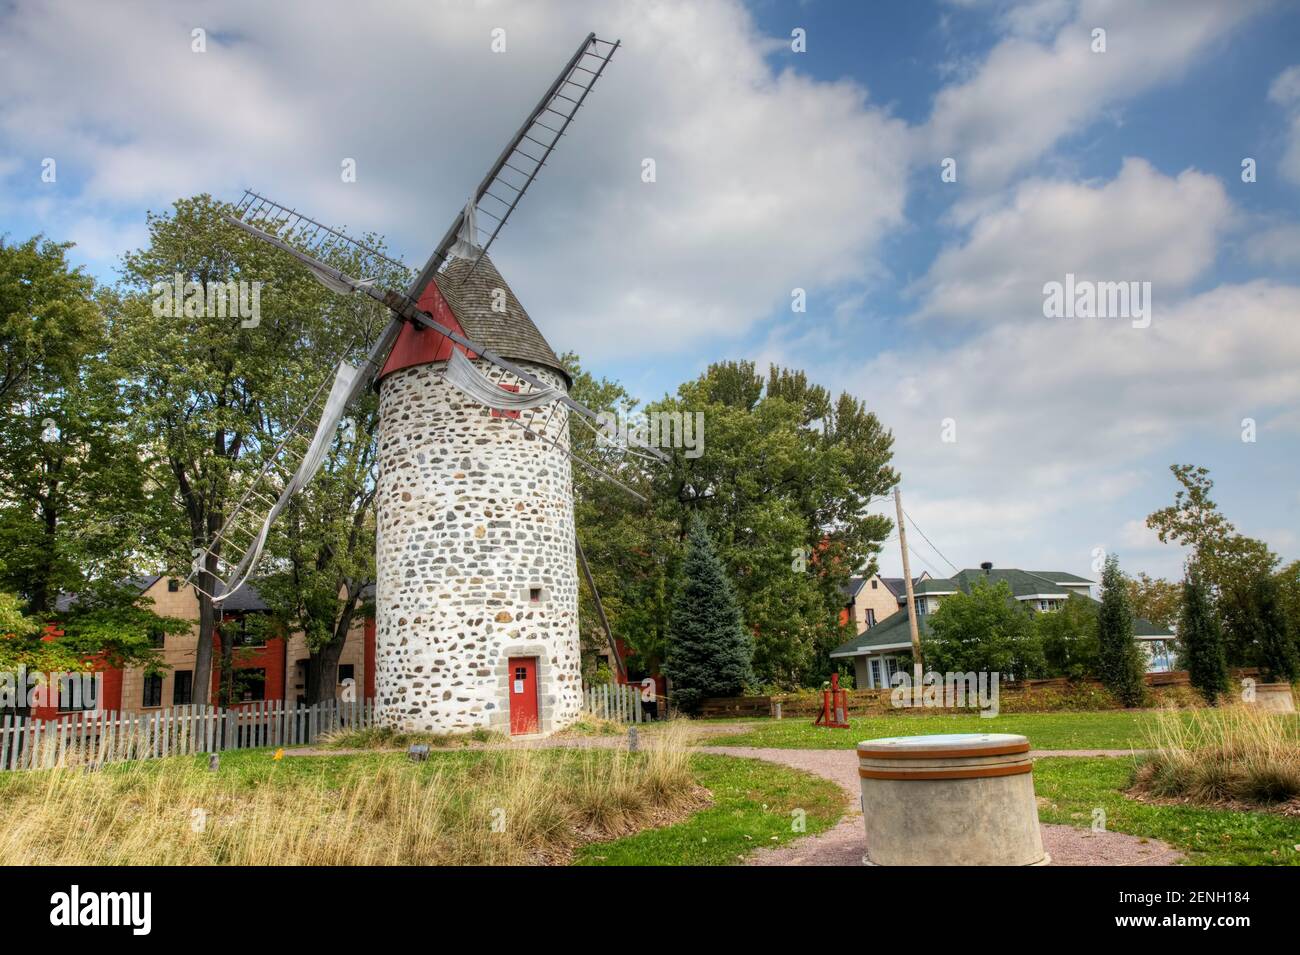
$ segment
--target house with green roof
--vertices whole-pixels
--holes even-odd
[[[959,592],[969,593],[978,581],[987,581],[991,586],[1004,581],[1016,600],[1033,612],[1046,613],[1055,611],[1073,595],[1093,601],[1091,591],[1094,581],[1063,571],[1032,571],[994,568],[989,562],[976,569],[964,570],[950,578],[917,578],[913,587],[919,629],[923,639],[928,631],[928,618],[946,597]],[[896,600],[898,612],[882,617],[874,614],[874,622],[862,629],[854,639],[834,649],[830,658],[853,661],[856,686],[860,688],[887,688],[891,677],[900,667],[900,659],[911,652],[909,617],[904,583],[900,577]],[[1148,672],[1163,672],[1173,669],[1173,632],[1141,618],[1134,618],[1135,637],[1145,653]]]

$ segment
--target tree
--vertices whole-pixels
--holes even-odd
[[[15,247],[0,243],[0,333],[7,361],[0,375],[0,589],[20,594],[32,614],[50,616],[59,593],[80,593],[92,580],[114,580],[128,575],[141,548],[138,518],[147,506],[133,447],[124,435],[125,414],[113,378],[105,367],[106,317],[115,299],[66,262],[67,245],[39,241],[39,237]]]
[[[1188,566],[1183,585],[1183,605],[1178,628],[1179,665],[1188,671],[1191,685],[1213,706],[1220,694],[1228,690],[1227,670],[1222,635],[1218,619],[1213,610],[1201,569],[1193,563]]]
[[[671,461],[665,465],[616,452],[586,427],[572,428],[573,449],[649,500],[644,506],[612,485],[575,470],[577,528],[616,636],[626,643],[647,671],[665,652],[671,590],[682,563],[691,519],[703,519],[730,577],[755,644],[754,667],[757,681],[785,688],[818,683],[830,673],[829,650],[847,637],[837,618],[842,604],[840,588],[852,573],[874,569],[875,556],[893,527],[888,518],[868,513],[868,505],[890,490],[898,478],[888,466],[893,438],[857,399],[845,394],[836,399],[802,373],[773,367],[765,379],[750,362],[721,362],[678,388],[675,395],[640,407],[620,385],[583,374],[574,355],[563,358],[574,380],[572,393],[593,408],[615,410],[633,431],[652,422],[704,423],[693,447],[660,442]],[[592,624],[594,611],[584,590],[582,597],[583,632],[590,646],[605,642]]]
[[[1097,677],[1099,670],[1099,644],[1098,629],[1099,605],[1090,599],[1072,594],[1056,611],[1036,614],[1034,622],[1043,651],[1048,676],[1063,676],[1075,679]]]
[[[1030,611],[1016,601],[1008,585],[1003,580],[991,585],[984,581],[977,581],[968,593],[961,592],[945,597],[935,612],[928,617],[928,635],[923,635],[923,656],[929,669],[936,672],[997,672],[1006,678],[1025,679],[1041,676],[1045,663]]]
[[[842,586],[852,573],[874,571],[876,555],[893,526],[887,517],[868,513],[868,504],[888,493],[898,478],[889,466],[893,438],[861,402],[846,393],[835,399],[800,372],[772,367],[765,382],[749,361],[712,364],[701,377],[679,387],[676,397],[649,405],[650,412],[701,415],[705,425],[703,453],[692,457],[675,448],[670,466],[652,470],[656,507],[660,517],[676,525],[680,541],[693,514],[703,517],[735,584],[745,618],[755,637],[754,669],[759,681],[787,688],[822,681],[830,672],[829,651],[846,636],[838,620]]]
[[[1160,578],[1152,578],[1144,573],[1140,573],[1135,577],[1126,577],[1125,581],[1131,606],[1135,616],[1149,621],[1159,626],[1170,629],[1176,624],[1180,610],[1182,590],[1179,584]]]
[[[1104,685],[1127,707],[1139,706],[1145,698],[1144,664],[1141,652],[1135,640],[1133,615],[1125,579],[1119,568],[1118,557],[1112,554],[1107,557],[1102,577],[1102,597],[1098,617],[1098,674]]]
[[[194,702],[207,702],[211,682],[213,637],[218,615],[211,598],[224,545],[215,539],[238,497],[264,465],[356,331],[338,320],[337,306],[292,258],[255,240],[220,219],[230,208],[203,195],[177,201],[168,215],[148,215],[149,245],[124,258],[123,279],[130,293],[112,325],[110,358],[130,408],[130,436],[141,450],[139,464],[165,501],[179,504],[156,513],[155,538],[173,544],[169,565],[188,573],[192,560],[198,559],[199,615],[194,680]],[[215,306],[214,296],[167,303],[159,293],[174,286],[178,276],[186,289],[204,290],[241,281],[260,290],[260,316],[243,315]],[[223,666],[230,667],[231,641],[223,641]]]
[[[664,671],[671,681],[671,695],[677,707],[688,713],[696,712],[703,697],[737,695],[753,678],[752,668],[753,640],[745,630],[739,605],[731,582],[702,521],[696,518],[690,524],[682,576],[673,598]]]
[[[1213,603],[1221,593],[1233,586],[1261,575],[1272,573],[1279,560],[1264,542],[1237,533],[1235,526],[1223,516],[1209,495],[1215,483],[1210,479],[1208,469],[1191,465],[1171,465],[1171,470],[1182,488],[1176,492],[1174,504],[1152,513],[1147,519],[1147,526],[1155,529],[1161,542],[1173,542],[1190,548]]]
[[[1300,675],[1300,656],[1295,645],[1295,635],[1286,618],[1281,584],[1277,576],[1261,575],[1249,581],[1238,583],[1226,591],[1219,601],[1223,620],[1225,655],[1228,661],[1245,666],[1260,667],[1267,681],[1294,682]]]

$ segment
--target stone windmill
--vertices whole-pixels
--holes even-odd
[[[216,568],[218,603],[237,591],[253,573],[272,523],[323,462],[348,405],[373,384],[379,389],[376,626],[377,714],[382,723],[411,730],[449,733],[487,727],[515,733],[555,731],[577,719],[581,703],[578,615],[578,568],[584,573],[617,662],[618,655],[575,532],[572,462],[618,484],[614,478],[572,452],[570,421],[594,426],[597,414],[569,396],[570,377],[486,252],[557,144],[619,46],[589,34],[498,158],[405,292],[376,288],[374,281],[345,274],[325,261],[339,252],[405,269],[369,246],[253,192],[246,192],[228,222],[300,260],[324,285],[341,294],[361,293],[388,306],[394,315],[360,368],[341,363],[240,500],[220,532],[196,552],[195,567]],[[633,452],[665,460],[663,453],[643,445]]]

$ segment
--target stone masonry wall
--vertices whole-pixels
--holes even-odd
[[[378,719],[388,725],[412,731],[462,732],[481,727],[509,733],[508,659],[512,656],[537,656],[540,731],[548,734],[577,720],[581,704],[576,553],[571,470],[568,455],[568,409],[556,405],[519,413],[518,421],[539,433],[542,441],[441,381],[442,363],[406,368],[382,380],[380,406],[377,568],[376,667]],[[565,387],[557,372],[521,362],[528,371],[548,384]],[[479,372],[499,374],[488,362],[477,360]]]

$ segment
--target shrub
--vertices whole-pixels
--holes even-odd
[[[1242,705],[1217,709],[1200,709],[1182,713],[1166,709],[1144,730],[1150,750],[1139,762],[1135,781],[1138,789],[1158,796],[1187,798],[1199,803],[1220,803],[1230,799],[1257,804],[1275,804],[1300,797],[1300,746],[1294,721]]]

